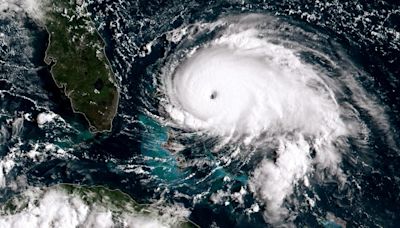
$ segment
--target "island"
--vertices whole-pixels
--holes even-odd
[[[53,0],[48,3],[49,5],[45,7],[45,12],[42,23],[49,34],[49,41],[44,61],[51,66],[51,73],[57,86],[64,91],[66,95],[70,99],[74,112],[83,114],[89,123],[92,131],[109,131],[112,127],[112,122],[116,114],[119,100],[119,90],[116,79],[105,53],[105,42],[99,34],[83,0]]]
[[[68,211],[76,213],[76,216],[81,217],[81,224],[77,224],[77,227],[86,227],[93,216],[102,213],[110,213],[113,225],[109,227],[135,227],[140,225],[145,226],[145,221],[152,225],[156,224],[162,227],[191,228],[199,228],[198,225],[183,217],[175,216],[164,211],[156,206],[145,204],[140,204],[135,201],[127,194],[117,189],[113,190],[103,186],[87,186],[83,185],[63,183],[47,187],[34,187],[12,197],[6,202],[0,206],[0,215],[8,222],[13,221],[13,217],[22,220],[36,216],[35,220],[25,220],[33,224],[35,221],[44,226],[41,222],[45,222],[51,224],[58,222],[60,218],[58,213],[40,213],[41,210]],[[47,208],[53,204],[55,208]]]

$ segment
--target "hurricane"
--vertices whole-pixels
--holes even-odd
[[[399,3],[389,0],[250,1],[244,0],[175,1],[89,0],[76,1],[42,0],[0,0],[0,227],[229,227],[397,227],[400,222],[400,135],[400,79],[400,50]]]
[[[175,132],[185,132],[186,136],[177,136],[181,142],[186,137],[191,139],[210,140],[206,145],[219,160],[217,162],[228,169],[234,163],[240,163],[239,167],[254,165],[249,170],[248,189],[258,200],[265,209],[263,215],[267,222],[278,224],[286,219],[290,221],[291,214],[284,204],[290,199],[296,186],[310,187],[309,178],[317,178],[322,182],[336,181],[341,189],[348,180],[341,163],[343,158],[350,159],[353,155],[349,151],[351,147],[365,148],[368,143],[368,128],[359,112],[364,112],[380,124],[383,131],[387,130],[388,122],[385,117],[384,108],[377,104],[376,98],[365,90],[359,81],[360,78],[368,78],[367,73],[353,62],[341,45],[313,28],[299,27],[281,18],[258,14],[245,14],[219,18],[214,22],[193,24],[167,33],[171,41],[177,43],[177,49],[168,56],[160,67],[160,73],[155,76],[158,80],[155,85],[158,91],[158,111],[154,114],[161,122],[174,128],[172,135],[183,135]],[[183,148],[194,145],[182,143]]]

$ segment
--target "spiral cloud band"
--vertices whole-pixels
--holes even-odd
[[[257,135],[264,131],[274,131],[280,129],[290,130],[299,129],[308,134],[320,134],[329,133],[342,134],[345,130],[339,117],[340,113],[334,97],[329,89],[314,70],[310,66],[303,64],[293,51],[280,46],[269,43],[257,37],[257,31],[249,30],[239,33],[221,37],[208,46],[195,52],[176,73],[172,79],[171,94],[177,103],[176,106],[180,109],[170,109],[172,117],[195,129],[204,129],[220,135],[230,135],[235,134],[251,136]]]
[[[162,84],[160,88],[165,97],[161,102],[171,121],[177,128],[197,132],[221,139],[221,143],[242,145],[239,151],[245,156],[250,155],[248,151],[250,147],[266,153],[252,172],[248,188],[265,208],[264,215],[269,222],[276,223],[290,213],[283,205],[300,181],[308,187],[308,178],[317,169],[342,182],[346,179],[340,167],[342,155],[348,146],[346,140],[350,137],[362,143],[366,130],[359,117],[353,103],[366,110],[371,112],[371,117],[381,115],[370,110],[379,110],[356,81],[354,76],[358,70],[350,64],[342,67],[338,59],[329,55],[335,50],[326,50],[322,47],[307,45],[308,41],[312,43],[319,39],[305,32],[300,32],[289,26],[294,32],[299,32],[299,39],[306,37],[310,40],[294,40],[274,36],[281,31],[272,29],[275,25],[262,27],[271,18],[257,15],[249,15],[236,20],[224,19],[212,24],[203,24],[198,26],[197,30],[211,30],[220,31],[211,40],[190,48],[164,68],[161,77]],[[312,63],[304,58],[304,52],[320,60]],[[174,35],[170,38],[176,42],[187,34]],[[350,96],[345,95],[345,90],[355,91],[354,95]],[[196,37],[188,35],[190,41]],[[186,28],[185,33],[191,33]],[[340,61],[347,58],[343,56]]]

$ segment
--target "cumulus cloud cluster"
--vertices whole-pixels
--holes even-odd
[[[42,19],[44,15],[44,10],[43,6],[45,6],[45,0],[0,0],[0,13],[1,11],[3,15],[7,14],[3,12],[14,13],[27,13],[31,18],[38,19]]]
[[[129,213],[131,212],[116,213],[101,205],[95,204],[89,204],[77,196],[67,194],[64,190],[53,188],[43,192],[39,190],[32,190],[25,192],[21,200],[17,205],[21,206],[22,210],[14,212],[8,212],[0,216],[0,227],[5,228],[24,228],[28,227],[57,228],[88,227],[105,228],[120,226],[128,228],[145,228],[156,227],[165,228],[172,227],[182,221],[182,217],[178,218],[177,214],[168,214],[168,210],[162,210],[163,215],[156,214],[149,211],[146,213]]]

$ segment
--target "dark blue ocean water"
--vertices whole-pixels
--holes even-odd
[[[395,227],[400,226],[400,175],[397,169],[400,165],[400,151],[392,145],[399,146],[400,112],[399,82],[400,72],[400,48],[399,39],[400,4],[394,1],[273,1],[112,1],[90,2],[89,9],[97,26],[107,45],[106,52],[121,87],[121,98],[117,116],[114,121],[112,132],[94,135],[88,131],[88,126],[83,117],[72,112],[69,102],[61,90],[56,87],[43,60],[48,36],[44,29],[26,17],[19,18],[23,23],[14,24],[13,18],[0,20],[0,32],[16,35],[7,43],[0,46],[0,54],[1,126],[0,157],[5,157],[17,148],[21,155],[27,153],[36,145],[45,151],[46,144],[51,143],[66,151],[67,155],[50,151],[37,161],[18,155],[15,160],[17,164],[6,175],[6,181],[24,180],[18,188],[8,186],[0,189],[0,202],[6,201],[10,196],[24,190],[24,185],[47,186],[65,182],[93,185],[103,185],[124,191],[141,203],[149,203],[161,199],[168,203],[180,203],[191,210],[190,220],[203,227],[268,227],[262,215],[262,211],[248,215],[243,211],[256,202],[251,194],[245,195],[243,204],[232,202],[228,205],[213,204],[208,197],[220,189],[235,194],[246,186],[251,165],[223,167],[218,163],[219,157],[210,151],[209,145],[213,143],[212,139],[199,139],[188,137],[182,143],[190,146],[178,154],[168,148],[168,127],[164,126],[147,113],[163,115],[158,106],[153,76],[168,56],[180,48],[166,38],[166,32],[184,25],[202,21],[213,21],[224,15],[247,13],[260,13],[282,18],[297,26],[323,33],[342,45],[354,62],[372,77],[363,83],[364,88],[378,98],[378,102],[387,108],[387,114],[390,124],[389,130],[385,131],[366,113],[359,113],[371,131],[369,140],[368,155],[364,157],[366,166],[355,166],[352,160],[344,158],[342,168],[352,177],[345,188],[340,188],[336,182],[321,183],[311,178],[312,191],[308,194],[318,194],[319,200],[316,208],[299,207],[294,222],[296,226],[323,227],[336,227],[332,220],[325,219],[328,211],[347,222],[347,227],[374,226]],[[57,114],[64,120],[42,128],[34,120],[37,115],[48,110]],[[298,201],[305,201],[304,196],[300,193],[308,190],[300,186],[295,193]],[[21,126],[15,123],[17,118],[22,118],[28,113],[33,121],[25,120]],[[145,47],[152,40],[152,52],[144,56]],[[204,43],[213,34],[208,34],[193,42]],[[21,51],[28,47],[34,47],[29,55]],[[31,31],[26,35],[19,26]],[[395,144],[388,143],[388,134]],[[231,181],[227,185],[224,179],[228,177]],[[353,145],[352,150],[357,151],[357,145]],[[27,43],[26,36],[32,37]]]

